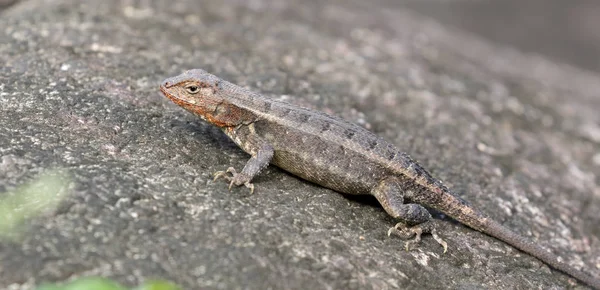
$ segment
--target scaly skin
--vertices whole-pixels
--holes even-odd
[[[599,280],[560,261],[558,257],[494,221],[453,193],[406,154],[387,142],[361,127],[333,116],[264,97],[221,79],[202,70],[195,69],[164,81],[160,88],[164,95],[180,106],[223,130],[237,145],[252,156],[240,173],[230,167],[224,172],[217,172],[216,177],[223,177],[231,180],[230,187],[244,185],[254,190],[251,180],[270,163],[304,179],[346,194],[370,194],[376,197],[388,214],[402,221],[388,231],[406,238],[416,236],[414,241],[407,243],[407,247],[420,240],[421,233],[431,232],[436,240],[446,248],[446,243],[437,236],[431,216],[424,206],[433,208],[472,228],[497,238],[541,260],[551,266],[595,288],[600,289]]]

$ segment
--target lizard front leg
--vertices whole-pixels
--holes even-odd
[[[231,181],[229,185],[229,190],[233,185],[237,186],[244,185],[250,189],[251,195],[254,190],[254,186],[250,181],[264,169],[270,162],[274,153],[274,148],[267,142],[255,136],[250,142],[252,142],[252,146],[257,149],[252,150],[252,156],[239,174],[233,167],[229,167],[226,171],[219,171],[214,174],[214,180],[215,180],[221,177]],[[232,174],[232,176],[227,176],[228,172]]]
[[[406,248],[408,251],[411,246],[420,242],[422,233],[431,233],[434,238],[444,249],[444,254],[447,250],[447,243],[440,238],[436,233],[434,221],[430,213],[421,205],[413,203],[404,204],[404,192],[401,187],[402,182],[395,177],[389,177],[379,182],[376,187],[372,189],[371,193],[379,202],[390,216],[403,220],[388,230],[388,236],[393,233],[405,239],[409,239],[414,235],[414,239],[406,242]]]

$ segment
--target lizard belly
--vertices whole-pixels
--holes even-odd
[[[359,165],[360,161],[350,162],[339,162],[339,160],[332,160],[325,157],[316,155],[308,156],[296,152],[284,151],[276,151],[272,163],[277,166],[301,178],[340,192],[350,194],[369,194],[371,190],[376,184],[378,180],[370,176],[365,176],[371,172],[357,168],[352,168],[360,166],[366,168],[363,163]]]
[[[369,194],[371,189],[383,178],[388,174],[387,170],[372,160],[367,159],[365,155],[328,140],[320,136],[302,133],[295,129],[288,128],[275,137],[268,134],[262,136],[276,149],[271,163],[297,176],[325,187],[347,194]]]

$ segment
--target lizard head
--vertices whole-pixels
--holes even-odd
[[[168,98],[178,105],[207,121],[219,127],[226,127],[235,126],[241,123],[246,123],[254,120],[254,116],[248,112],[232,104],[228,99],[221,84],[225,81],[201,69],[193,69],[174,77],[168,78],[161,83],[160,88],[161,92]]]
[[[217,93],[219,89],[219,85],[220,79],[200,69],[193,69],[185,72],[177,76],[169,78],[163,81],[160,88],[164,95],[179,105],[182,106],[186,104],[201,106],[205,102],[209,102],[213,99],[218,98]]]
[[[191,112],[199,116],[203,119],[209,121],[212,114],[223,101],[219,94],[219,87],[220,79],[200,69],[193,69],[174,77],[168,78],[161,83],[160,88],[161,92],[168,98],[178,105]]]

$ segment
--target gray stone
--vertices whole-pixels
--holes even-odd
[[[108,277],[130,286],[151,278],[168,279],[190,289],[383,289],[406,288],[496,289],[567,288],[575,281],[501,242],[448,220],[439,233],[449,242],[448,254],[428,235],[418,249],[406,252],[402,241],[385,233],[395,223],[372,199],[347,197],[298,179],[270,166],[255,182],[255,195],[242,188],[228,192],[225,181],[212,182],[212,173],[233,166],[240,169],[249,157],[218,131],[167,100],[158,92],[159,81],[188,69],[200,68],[265,94],[335,114],[369,128],[406,151],[473,204],[521,234],[544,245],[576,267],[582,267],[597,275],[600,256],[600,212],[598,177],[600,173],[600,77],[474,38],[402,9],[353,1],[123,1],[30,0],[20,2],[3,11],[0,21],[0,188],[0,198],[44,172],[59,168],[69,172],[71,192],[58,207],[28,221],[21,241],[0,241],[0,288],[27,289],[44,281],[62,281],[92,275]]]

